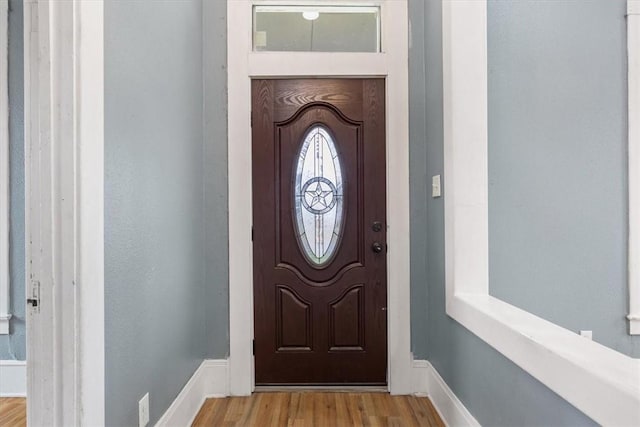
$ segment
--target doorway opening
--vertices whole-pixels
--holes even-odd
[[[387,382],[387,306],[385,114],[385,79],[257,79],[252,81],[253,241],[255,361],[256,385],[356,385],[385,386]]]
[[[253,354],[254,324],[254,245],[251,237],[253,224],[253,181],[247,177],[252,177],[252,81],[264,79],[384,79],[384,125],[386,132],[385,141],[386,241],[388,249],[386,256],[386,329],[387,333],[386,370],[387,389],[393,394],[408,394],[414,390],[413,365],[410,344],[410,240],[408,118],[408,11],[406,0],[377,0],[373,2],[379,9],[380,52],[307,52],[277,51],[265,52],[254,50],[253,29],[254,7],[266,4],[263,0],[227,0],[228,149],[229,257],[229,296],[230,344],[228,364],[228,390],[231,395],[249,395],[256,388],[256,360]],[[374,243],[367,240],[366,251]]]

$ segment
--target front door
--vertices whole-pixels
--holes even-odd
[[[253,232],[255,363],[256,384],[322,384],[385,385],[387,376],[387,345],[385,123],[385,84],[383,79],[299,79],[295,80],[253,80],[252,86]]]

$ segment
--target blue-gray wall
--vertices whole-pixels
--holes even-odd
[[[207,357],[216,359],[227,358],[229,350],[228,256],[227,141],[227,70],[226,66],[227,44],[226,1],[217,1],[203,0],[204,23],[208,24],[204,27],[204,134],[205,140],[204,144],[205,249],[207,292],[206,302],[208,315],[206,329]]]
[[[497,297],[571,330],[593,330],[594,340],[626,354],[640,358],[640,337],[628,335],[627,228],[627,161],[626,0],[566,1],[526,1],[508,2],[491,0],[488,9],[489,115],[489,183],[490,292]]]
[[[410,241],[411,259],[410,264],[411,286],[411,347],[416,359],[425,359],[427,354],[427,338],[426,327],[428,320],[426,307],[428,302],[427,269],[427,245],[428,241],[427,224],[427,193],[430,189],[430,178],[427,174],[427,129],[426,124],[427,110],[426,81],[434,76],[433,70],[426,70],[425,53],[425,32],[427,28],[424,21],[425,15],[425,2],[421,0],[409,0],[410,39],[409,54],[409,118],[410,156],[409,160],[410,176]]]
[[[10,273],[11,287],[11,306],[10,335],[0,335],[0,360],[13,359],[26,360],[25,319],[25,251],[24,228],[24,152],[23,51],[23,5],[21,0],[9,0],[9,103],[10,157]]]
[[[427,311],[428,323],[418,324],[415,319],[424,313],[412,313],[412,326],[428,336],[426,348],[413,345],[419,357],[426,356],[457,395],[482,425],[497,426],[582,426],[594,424],[591,420],[446,315],[445,310],[444,245],[444,199],[447,191],[444,182],[444,198],[437,199],[427,198],[426,230],[427,240],[427,277],[412,277],[412,287],[428,286],[428,297],[421,309]],[[610,96],[590,90],[587,100],[580,98],[584,85],[568,80],[563,81],[570,87],[558,88],[549,75],[543,79],[517,79],[503,68],[538,54],[526,66],[535,69],[545,66],[545,61],[571,53],[553,51],[579,42],[579,37],[611,39],[610,31],[615,31],[616,25],[607,26],[607,18],[620,9],[618,2],[611,3],[601,22],[595,19],[592,8],[606,9],[609,0],[584,2],[566,1],[545,2],[523,1],[489,1],[490,113],[491,186],[490,213],[494,215],[501,188],[496,188],[496,138],[500,135],[499,130],[511,117],[497,101],[506,101],[497,95],[526,104],[532,99],[547,93],[546,85],[554,85],[554,90],[563,90],[571,96],[570,107],[560,112],[566,115],[581,115],[572,110],[587,111],[603,97],[608,101]],[[426,160],[427,176],[443,173],[441,5],[439,0],[425,1],[426,121]],[[519,149],[533,149],[526,146],[531,134],[565,132],[556,144],[569,144],[576,152],[564,151],[578,158],[564,158],[575,173],[592,168],[582,151],[595,148],[576,146],[580,141],[573,141],[576,123],[569,121],[566,128],[551,129],[548,124],[531,115],[531,126],[509,135],[509,140],[502,143],[518,144]],[[541,20],[549,19],[556,23],[543,31],[551,31],[556,41],[553,45],[541,46],[534,40],[524,44],[535,25],[545,26],[544,22],[510,22],[511,36],[501,40],[496,38],[502,19],[515,19],[510,14],[516,10],[522,19]],[[616,194],[624,191],[623,175],[624,169],[623,159],[607,164],[606,178]],[[553,200],[572,212],[589,210],[593,207],[584,199]],[[514,265],[501,265],[495,254],[507,236],[501,241],[491,238],[491,254],[492,280],[496,277],[496,268],[511,269]],[[601,117],[590,115],[578,124],[594,126],[587,120],[597,120],[596,127],[611,119],[619,125],[620,118],[611,117],[613,113],[603,111]],[[620,148],[624,141],[617,139],[618,133],[614,132],[594,145],[608,145],[621,156]],[[499,51],[507,47],[500,45],[519,31],[519,51],[509,55]],[[557,212],[558,207],[550,203],[535,205],[530,214],[545,216]],[[624,264],[624,245],[617,240],[613,226],[612,236],[605,240],[608,245],[619,246],[612,251],[619,254],[618,264]],[[609,215],[625,217],[618,201],[617,210],[600,210],[582,215]],[[617,94],[618,112],[624,106],[624,99],[619,86],[624,85],[623,76],[617,76]],[[580,265],[581,260],[559,253],[555,263],[564,263]],[[553,18],[554,7],[567,8],[571,6],[574,12],[561,18]],[[508,164],[510,158],[518,159],[523,155],[503,146],[506,151],[499,153]],[[598,66],[582,72],[610,75],[605,66],[598,61]],[[615,43],[608,44],[610,49],[621,51],[625,48],[621,38]],[[552,307],[563,303],[552,297],[545,302]],[[495,218],[491,218],[491,231],[495,232],[497,224]],[[523,219],[517,224],[532,233]],[[543,193],[546,185],[531,188]],[[584,20],[586,15],[590,24],[574,22]],[[623,316],[623,310],[608,315]],[[536,50],[545,48],[550,51],[541,54]],[[501,85],[501,92],[495,94],[496,85]],[[521,280],[526,270],[515,275]],[[615,291],[624,295],[624,291],[618,286]],[[600,228],[608,220],[600,218]],[[567,36],[570,42],[557,42]],[[594,203],[600,202],[594,190]],[[576,292],[578,283],[570,282]],[[497,72],[504,80],[497,82]],[[558,155],[552,150],[547,156]],[[596,51],[591,55],[599,55],[603,51]],[[531,180],[538,179],[534,171]],[[518,185],[522,183],[513,182],[504,184]],[[506,115],[497,118],[496,112]],[[505,63],[496,62],[501,57]],[[519,117],[520,125],[525,118]],[[523,166],[514,164],[514,169]],[[528,198],[521,203],[530,203]]]
[[[227,325],[226,206],[226,133],[224,75],[224,54],[219,40],[203,43],[203,1],[105,1],[105,218],[106,402],[107,424],[113,426],[137,425],[138,399],[149,391],[151,426],[163,414],[205,357],[225,357],[228,350]],[[223,3],[215,1],[204,10],[216,17],[206,33],[214,35],[226,31]],[[220,56],[203,55],[203,46],[213,49]],[[203,75],[205,57],[214,75]],[[205,101],[217,101],[217,106],[203,107]],[[213,254],[211,238],[221,252]]]

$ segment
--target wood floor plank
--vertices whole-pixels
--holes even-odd
[[[421,401],[421,404],[425,406],[430,416],[431,421],[433,425],[437,425],[439,427],[445,427],[444,423],[441,419],[435,407],[434,407],[432,402],[428,399],[426,400]]]
[[[399,419],[404,421],[406,426],[419,426],[419,422],[410,404],[407,396],[392,396],[391,398],[394,406],[397,410]]]
[[[0,426],[5,427],[26,427],[26,398],[0,398]]]
[[[444,423],[438,425],[436,419],[432,415],[430,409],[431,405],[427,405],[424,398],[419,398],[414,396],[410,396],[408,400],[413,412],[416,416],[419,425],[433,425],[440,426],[444,427]],[[439,420],[439,417],[436,418]]]
[[[333,426],[339,427],[358,426],[379,426],[408,427],[412,426],[445,427],[429,398],[410,396],[391,396],[385,393],[321,392],[272,392],[256,393],[249,397],[235,397],[206,400],[192,425],[200,427],[239,426],[261,426],[318,427]]]
[[[347,396],[347,407],[349,412],[351,425],[362,425],[363,423],[362,415],[363,411],[361,400],[358,394],[354,393],[349,393]]]
[[[337,425],[349,425],[350,421],[350,414],[347,407],[347,403],[346,399],[341,396],[334,396],[335,408],[337,423]]]
[[[237,397],[239,398],[229,399],[229,405],[224,420],[225,423],[229,423],[231,425],[236,425],[240,420],[244,414],[245,408],[249,401],[250,397]]]

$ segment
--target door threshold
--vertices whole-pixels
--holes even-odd
[[[255,386],[254,392],[316,392],[320,391],[327,392],[335,392],[339,393],[343,392],[350,393],[389,393],[387,386],[369,386],[347,385],[263,385],[261,386]]]

